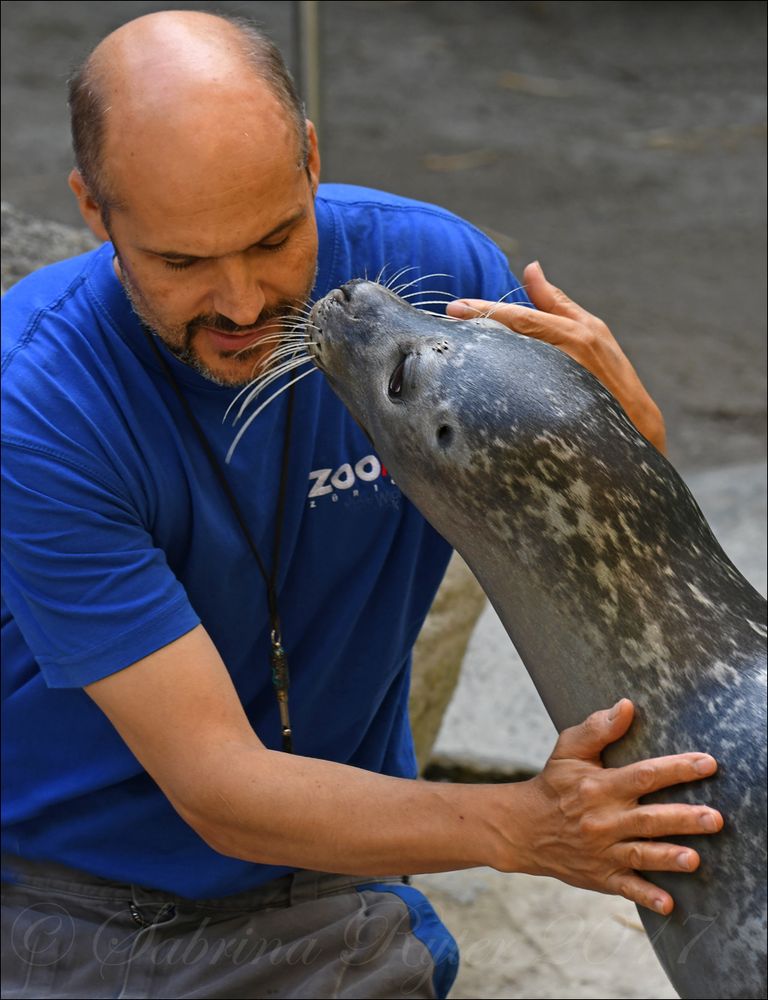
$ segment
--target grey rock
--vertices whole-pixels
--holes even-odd
[[[469,569],[458,554],[454,553],[443,581],[414,648],[411,688],[409,708],[418,764],[422,770],[429,757],[446,709],[453,696],[466,649],[476,623],[486,603],[483,592]]]
[[[40,220],[19,211],[6,202],[2,202],[2,265],[0,271],[3,292],[28,273],[53,262],[78,255],[94,248],[98,243],[88,230],[53,222]]]

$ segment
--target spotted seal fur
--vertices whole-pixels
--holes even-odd
[[[671,893],[677,904],[668,918],[640,908],[641,917],[662,965],[682,998],[765,996],[765,602],[725,556],[685,484],[665,458],[633,428],[620,406],[591,374],[553,346],[515,334],[492,320],[450,322],[419,312],[376,283],[354,280],[313,306],[311,352],[332,386],[368,434],[402,490],[469,563],[502,620],[559,731],[579,722],[589,713],[629,694],[636,706],[636,718],[627,736],[603,754],[607,766],[696,749],[710,752],[720,763],[716,777],[656,793],[653,800],[700,802],[721,810],[727,824],[719,836],[679,838],[702,855],[697,873],[654,873],[648,877]]]

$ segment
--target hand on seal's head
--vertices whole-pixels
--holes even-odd
[[[650,396],[606,324],[574,302],[560,289],[548,282],[539,263],[534,261],[524,269],[525,289],[538,311],[513,303],[494,303],[486,300],[464,299],[449,303],[446,310],[448,315],[458,318],[468,318],[487,315],[518,333],[533,337],[558,347],[593,374],[614,395],[638,430],[663,454],[666,449],[666,434],[661,412]]]

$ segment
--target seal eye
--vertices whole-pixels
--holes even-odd
[[[404,356],[391,375],[388,386],[388,393],[389,397],[395,399],[401,396],[403,384],[403,376],[406,357]]]
[[[438,428],[436,436],[438,443],[443,449],[449,447],[452,442],[454,434],[453,428],[448,425],[442,425]]]

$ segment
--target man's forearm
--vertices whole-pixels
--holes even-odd
[[[666,914],[672,909],[672,897],[637,872],[693,871],[700,861],[696,850],[662,839],[716,832],[724,822],[715,809],[681,803],[642,804],[639,799],[663,788],[700,779],[715,772],[714,759],[697,751],[614,768],[601,767],[602,749],[626,734],[634,709],[626,698],[562,733],[541,775],[515,784],[474,785],[438,784],[382,776],[344,765],[266,750],[252,729],[223,664],[204,629],[200,626],[127,668],[88,686],[86,690],[113,722],[123,739],[185,820],[218,852],[258,862],[360,875],[401,874],[489,865],[502,870],[554,876],[577,886],[620,894]]]
[[[344,765],[267,750],[257,742],[224,740],[199,758],[191,779],[197,811],[178,809],[212,847],[225,854],[257,862],[367,876],[416,873],[490,865],[501,870],[553,876],[577,886],[620,894],[664,914],[672,910],[673,898],[637,872],[695,870],[700,861],[697,851],[664,838],[715,832],[722,827],[722,817],[709,807],[684,804],[641,805],[637,798],[674,784],[689,782],[713,774],[717,763],[709,756],[696,751],[605,770],[600,763],[601,750],[627,731],[634,707],[624,699],[611,709],[595,713],[580,725],[564,731],[541,775],[520,783],[484,785],[442,784],[387,777]]]
[[[502,835],[501,797],[508,798],[511,811],[517,786],[441,784],[383,776],[352,767],[321,760],[238,746],[222,749],[212,772],[200,776],[216,793],[204,797],[204,813],[180,811],[213,848],[224,854],[256,862],[359,875],[407,874],[465,868],[480,865],[514,868],[514,847],[506,831]]]

